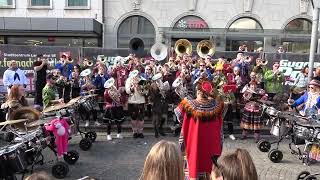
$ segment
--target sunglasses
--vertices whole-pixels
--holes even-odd
[[[311,86],[309,86],[309,89],[315,89],[315,87]]]
[[[202,67],[206,65],[201,64],[200,66]]]

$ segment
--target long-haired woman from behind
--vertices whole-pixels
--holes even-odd
[[[184,179],[183,168],[183,161],[182,157],[181,152],[177,145],[173,142],[163,140],[161,141],[160,141],[152,147],[146,159],[143,170],[140,180],[182,180]]]
[[[237,149],[234,153],[226,154],[219,158],[218,162],[214,162],[213,169],[211,175],[211,180],[258,180],[258,177],[256,169],[251,157],[248,151],[243,149]]]

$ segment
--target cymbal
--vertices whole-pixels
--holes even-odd
[[[23,122],[28,121],[28,119],[20,119],[16,120],[8,120],[4,122],[1,122],[0,125],[1,126],[15,124]]]
[[[66,104],[62,103],[60,104],[53,105],[48,107],[43,110],[43,113],[51,112],[52,111],[56,111],[62,109],[66,107]]]
[[[81,98],[81,96],[74,98],[69,101],[69,102],[65,104],[65,107],[69,107],[77,103],[78,103]]]
[[[37,121],[32,122],[26,125],[27,127],[28,128],[37,127],[41,125],[43,125],[47,123],[50,123],[52,119],[53,118],[49,118],[45,119],[41,119]]]

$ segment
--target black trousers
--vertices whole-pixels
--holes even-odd
[[[45,86],[46,83],[45,82],[43,83],[37,83],[36,81],[35,92],[35,104],[42,106],[43,106],[42,90]]]

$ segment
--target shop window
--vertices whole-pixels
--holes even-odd
[[[310,42],[284,42],[283,41],[282,46],[285,48],[286,52],[297,53],[309,53],[310,51]]]
[[[0,0],[0,8],[15,8],[15,0]]]
[[[261,40],[240,40],[228,39],[227,37],[226,50],[227,51],[239,51],[239,47],[245,45],[248,52],[253,52],[258,49],[258,48],[263,47],[263,43],[265,43]]]
[[[301,18],[297,18],[299,19],[295,19],[289,22],[284,29],[286,31],[284,32],[291,33],[311,33],[312,27],[312,22],[310,20]]]
[[[90,8],[89,4],[90,6],[90,0],[66,0],[66,9],[88,9]]]
[[[5,40],[4,36],[0,36],[0,44],[5,44]]]
[[[229,30],[230,31],[237,31],[243,29],[250,29],[261,30],[263,29],[260,23],[256,20],[252,18],[246,17],[242,17],[244,18],[240,18],[235,21],[230,25]]]
[[[117,40],[118,44],[118,48],[128,48],[129,46],[130,39],[137,37],[143,40],[145,48],[149,48],[154,44],[155,40],[155,29],[153,25],[149,20],[144,17],[140,16],[131,16],[124,20],[120,25],[118,29],[118,38]]]
[[[29,5],[30,7],[28,8],[52,8],[52,0],[29,0]]]

